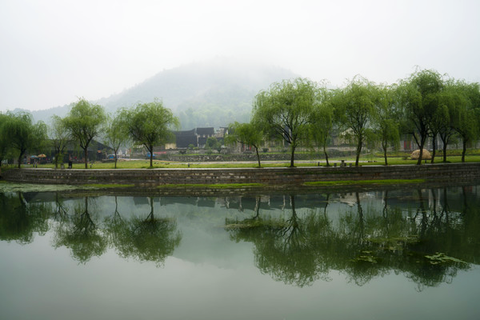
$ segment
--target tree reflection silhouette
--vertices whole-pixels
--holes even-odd
[[[261,215],[258,207],[253,217],[242,220],[226,219],[225,224],[232,240],[237,241],[248,241],[254,244],[255,263],[261,272],[269,275],[275,280],[299,286],[311,285],[318,279],[328,280],[328,275],[331,270],[337,270],[345,274],[349,280],[358,285],[364,285],[374,278],[391,272],[402,273],[417,284],[417,290],[422,290],[426,286],[435,286],[441,283],[449,283],[459,270],[468,269],[470,263],[478,263],[480,236],[478,232],[480,225],[479,206],[467,205],[465,212],[450,212],[446,192],[442,194],[433,190],[417,190],[417,207],[413,213],[398,206],[391,207],[388,202],[388,191],[383,194],[383,208],[379,210],[372,208],[363,208],[359,193],[355,193],[355,205],[347,210],[339,213],[337,224],[328,219],[327,203],[321,212],[313,210],[301,217],[296,213],[294,196],[290,196],[291,214],[288,219]],[[473,241],[477,246],[462,242],[463,238]]]
[[[92,219],[92,215],[89,211],[89,198],[85,196],[84,203],[84,207],[79,206],[75,207],[73,215],[65,217],[57,226],[54,239],[54,247],[56,248],[64,246],[70,249],[72,257],[81,263],[85,263],[95,256],[99,257],[106,251],[107,245],[107,239],[97,226],[99,224]]]
[[[6,194],[0,193],[0,240],[7,241],[14,241],[22,245],[30,243],[33,241],[35,232],[41,235],[45,234],[49,230],[48,219],[52,208],[47,204],[43,203],[27,204],[21,192],[14,194]]]
[[[322,203],[308,209],[301,209],[302,200],[309,197],[289,195],[283,198],[281,215],[267,214],[259,195],[251,216],[242,220],[226,218],[225,227],[233,241],[247,241],[253,243],[254,263],[260,271],[278,281],[301,287],[309,285],[320,279],[329,280],[330,271],[336,270],[345,275],[352,283],[363,285],[375,278],[392,272],[403,275],[416,283],[418,290],[451,282],[458,272],[480,263],[480,198],[477,190],[467,187],[400,191],[386,191],[376,194],[377,198],[370,202],[363,200],[373,196],[360,193],[351,193],[350,207],[329,204],[341,200],[342,195],[328,194],[321,197]],[[149,210],[142,217],[132,212],[120,212],[116,196],[113,211],[102,212],[108,216],[101,222],[95,197],[65,201],[56,193],[55,198],[38,193],[0,193],[0,240],[26,244],[32,242],[35,234],[44,234],[52,227],[54,248],[65,247],[69,249],[73,259],[82,263],[90,261],[92,257],[101,256],[110,245],[122,258],[130,258],[140,261],[153,261],[160,267],[180,243],[183,235],[178,231],[176,220],[155,214],[154,198],[148,198]],[[50,203],[40,202],[51,197]],[[74,208],[70,202],[78,203]]]
[[[135,217],[127,221],[123,220],[116,209],[112,218],[106,220],[106,227],[111,243],[115,248],[120,256],[124,258],[133,258],[142,261],[153,261],[159,266],[163,265],[166,257],[173,254],[174,250],[181,242],[181,234],[177,229],[177,225],[175,219],[165,218],[157,218],[154,214],[154,205],[153,198],[149,197],[150,207],[150,212],[145,219]]]
[[[311,215],[309,223],[303,223],[296,213],[294,196],[289,196],[292,209],[291,217],[287,219],[279,218],[275,219],[271,218],[265,219],[259,218],[258,211],[261,207],[257,206],[257,214],[252,218],[241,221],[226,219],[231,238],[237,242],[241,240],[253,242],[255,246],[254,252],[256,265],[262,273],[271,275],[276,280],[281,280],[288,284],[294,284],[301,287],[311,284],[322,276],[327,280],[327,273],[322,270],[323,264],[317,261],[317,257],[313,254],[316,249],[313,245],[312,237],[321,237],[323,229],[329,223],[321,216]]]

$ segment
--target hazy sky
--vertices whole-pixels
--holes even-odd
[[[317,81],[328,79],[333,86],[340,86],[358,74],[376,82],[392,83],[409,75],[417,65],[424,69],[434,69],[455,78],[480,83],[480,1],[440,1],[396,1],[392,0],[370,1],[355,0],[351,1],[209,0],[144,1],[98,0],[69,1],[65,0],[0,0],[0,110],[23,108],[31,110],[45,109],[71,103],[81,96],[93,101],[133,86],[161,71],[196,61],[206,60],[218,56],[256,60],[286,68],[302,76]]]

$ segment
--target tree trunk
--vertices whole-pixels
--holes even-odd
[[[382,148],[384,152],[384,159],[386,167],[388,165],[387,156],[387,151],[388,147],[387,144],[383,143],[382,144]]]
[[[149,145],[145,144],[144,145],[149,153],[150,153],[150,168],[153,168],[153,145]]]
[[[329,165],[329,161],[328,154],[327,153],[325,143],[323,146],[323,149],[326,161],[326,166],[331,166]]]
[[[422,164],[423,150],[423,143],[420,147],[419,152],[419,159],[418,157],[417,164],[415,165],[420,165]]]
[[[257,157],[258,165],[259,169],[261,166],[260,158],[259,154],[258,147],[255,146],[256,153]]]
[[[85,169],[88,169],[88,144],[84,149],[85,165]]]
[[[462,156],[462,160],[460,161],[465,162],[466,149],[466,145],[468,141],[468,139],[463,139],[463,145]]]
[[[422,163],[423,153],[423,149],[425,144],[426,136],[425,139],[422,135],[419,147],[419,157],[417,163],[417,165],[421,165]],[[417,144],[418,146],[418,143]]]
[[[436,137],[435,135],[432,139],[432,145],[433,149],[432,150],[432,155],[431,162],[433,165],[434,161],[436,152],[436,141],[435,137]]]
[[[357,146],[356,155],[356,159],[355,166],[358,166],[359,164],[360,153],[361,153],[363,142],[362,144],[362,139],[363,138],[359,137]]]
[[[423,135],[421,135],[420,140],[420,144],[417,137],[415,133],[412,133],[413,136],[416,143],[419,148],[419,159],[418,157],[417,165],[421,165],[421,163],[423,155],[423,149],[426,137],[425,139]]]
[[[443,162],[447,162],[447,146],[446,139],[442,139],[443,145]]]
[[[294,167],[294,159],[295,147],[292,143],[291,148],[292,148],[291,155],[290,167]]]
[[[25,149],[21,148],[20,150],[20,154],[18,160],[18,167],[20,170],[21,166],[22,159],[26,151],[27,151],[25,147]]]
[[[59,152],[57,147],[55,145],[54,147],[54,151],[55,159],[54,164],[55,162],[55,169],[58,169],[58,154]]]
[[[115,159],[114,160],[114,168],[117,169],[117,156],[118,148],[117,150],[113,150],[115,151],[114,154]]]

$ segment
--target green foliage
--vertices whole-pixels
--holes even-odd
[[[423,148],[429,135],[432,133],[432,123],[439,105],[440,105],[441,93],[444,87],[444,82],[443,78],[438,72],[431,70],[419,70],[414,73],[407,79],[403,81],[398,87],[400,99],[403,107],[407,122],[405,126],[408,130],[407,133],[412,134],[420,150],[420,155],[417,164],[421,164]]]
[[[344,133],[347,137],[350,133],[356,142],[356,160],[355,165],[358,167],[361,150],[370,134],[373,125],[372,122],[375,110],[375,106],[377,99],[378,91],[374,84],[365,79],[360,77],[356,77],[343,89],[335,91],[334,103],[335,109],[335,117],[340,127],[344,130]]]
[[[155,100],[154,102],[146,103],[139,103],[136,107],[128,109],[123,109],[121,112],[121,117],[126,120],[124,122],[127,130],[130,137],[135,143],[144,145],[150,154],[150,167],[153,167],[153,147],[164,144],[174,139],[174,136],[172,130],[179,127],[179,120],[174,116],[170,109],[165,108],[160,100]]]
[[[15,114],[11,113],[7,113],[6,117],[2,117],[1,131],[2,141],[0,144],[4,154],[8,150],[14,152],[18,160],[18,167],[20,168],[24,155],[28,151],[32,153],[41,150],[47,140],[47,127],[43,122],[39,122],[34,125],[31,114],[27,113],[21,113]]]
[[[463,145],[462,161],[465,161],[466,146],[468,142],[479,138],[480,134],[480,84],[476,83],[467,83],[463,81],[457,81],[454,86],[459,94],[461,100],[456,105],[455,111],[453,114],[453,126],[462,139]]]
[[[206,148],[210,149],[219,150],[221,146],[221,144],[217,139],[216,137],[208,137],[206,141]]]
[[[105,112],[102,106],[92,104],[83,98],[74,104],[68,115],[63,120],[63,124],[68,132],[72,140],[76,141],[84,152],[85,169],[88,169],[88,148],[93,139],[101,134],[103,131],[106,118]]]
[[[54,149],[55,155],[55,168],[58,168],[58,164],[63,163],[63,157],[65,149],[66,149],[69,138],[69,133],[66,127],[65,127],[63,119],[58,116],[54,115],[52,118],[52,124],[50,128],[50,137],[52,145]]]
[[[262,167],[261,166],[259,151],[260,146],[264,138],[264,134],[262,129],[252,123],[240,123],[236,122],[229,125],[228,131],[229,133],[226,138],[226,143],[230,145],[235,145],[238,143],[245,145],[254,147],[257,155],[258,167]]]
[[[289,145],[291,152],[291,161],[290,166],[294,167],[294,158],[295,150],[308,136],[308,127],[312,112],[316,106],[320,103],[318,85],[308,79],[297,78],[292,80],[285,80],[279,83],[273,83],[267,91],[262,91],[256,96],[253,107],[253,116],[252,121],[256,127],[265,129],[266,134],[277,137]]]
[[[384,154],[385,164],[386,166],[388,164],[387,157],[387,152],[390,146],[393,150],[397,150],[400,139],[400,135],[399,126],[401,115],[395,87],[379,86],[377,92],[377,99],[375,105],[373,127],[373,132],[375,136],[379,141]]]
[[[411,133],[422,151],[428,137],[440,137],[444,146],[443,155],[446,162],[446,147],[460,139],[463,145],[462,158],[464,162],[468,143],[474,144],[480,136],[480,84],[448,79],[433,70],[418,70],[398,85],[376,85],[361,77],[356,77],[343,88],[330,90],[306,79],[298,78],[272,84],[267,90],[260,91],[255,98],[251,122],[241,122],[249,108],[244,102],[245,89],[240,93],[233,88],[219,92],[214,90],[209,93],[210,98],[201,101],[201,108],[194,108],[198,103],[193,100],[182,105],[182,110],[190,118],[214,119],[214,126],[220,126],[231,120],[229,133],[225,142],[229,144],[242,143],[256,148],[259,168],[261,164],[258,151],[263,140],[281,142],[286,153],[288,147],[291,153],[290,166],[294,167],[294,155],[299,146],[322,148],[329,166],[327,147],[331,140],[332,131],[337,131],[340,137],[350,138],[356,145],[356,165],[366,144],[370,149],[380,145],[387,165],[387,153],[397,150],[401,133]],[[149,167],[153,166],[153,148],[173,140],[171,130],[179,128],[179,121],[169,109],[164,108],[161,101],[139,104],[129,109],[124,109],[104,126],[107,117],[101,106],[92,104],[84,99],[79,99],[64,120],[57,116],[52,117],[52,126],[49,133],[55,154],[56,168],[61,160],[69,139],[76,140],[85,154],[85,169],[88,161],[88,147],[95,137],[102,137],[104,142],[113,148],[115,153],[130,140],[145,147],[151,155]],[[0,160],[16,157],[20,165],[25,152],[39,151],[46,140],[44,123],[33,124],[29,114],[0,114]],[[231,105],[235,105],[235,112],[229,111],[215,103],[221,97],[228,100]],[[208,138],[207,150],[219,149],[221,145],[213,138]]]
[[[309,128],[309,140],[313,146],[321,147],[323,149],[327,165],[329,167],[329,159],[327,151],[327,145],[333,129],[334,121],[334,107],[332,103],[332,93],[325,88],[320,88],[318,96],[322,103],[316,104],[311,114]]]
[[[105,144],[111,147],[114,151],[114,158],[115,168],[117,168],[118,152],[121,146],[127,144],[130,138],[127,130],[128,126],[128,119],[124,119],[122,113],[118,113],[114,118],[110,117],[109,116],[105,130],[104,140]]]
[[[468,105],[467,97],[461,93],[457,84],[454,80],[447,80],[444,84],[444,88],[440,94],[439,105],[434,115],[431,123],[432,127],[433,137],[438,133],[438,135],[442,141],[443,145],[443,161],[447,162],[447,148],[448,144],[454,141],[458,135],[458,132],[455,128],[457,124],[458,117],[457,116],[462,107]],[[432,163],[434,158],[432,156]]]
[[[9,118],[5,115],[1,113],[0,114],[0,164],[3,160],[7,159],[7,154],[9,145],[8,142],[7,138],[3,131],[3,125],[7,122]]]

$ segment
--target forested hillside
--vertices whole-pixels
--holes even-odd
[[[196,62],[160,72],[154,76],[135,86],[120,93],[93,102],[105,106],[106,112],[113,113],[119,108],[132,106],[139,102],[149,102],[157,98],[163,101],[165,107],[171,109],[180,120],[182,129],[190,129],[195,127],[212,126],[216,127],[225,126],[234,121],[245,122],[250,119],[253,98],[260,90],[267,89],[271,83],[296,77],[292,72],[278,67],[243,62],[231,59],[216,58],[205,62]],[[48,123],[53,114],[64,116],[69,110],[68,105],[45,110],[32,112],[35,120],[42,120]]]

